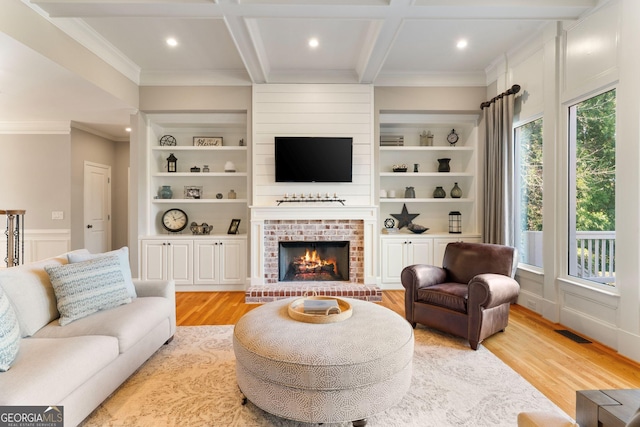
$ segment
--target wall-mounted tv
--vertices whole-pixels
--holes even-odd
[[[275,182],[352,182],[352,138],[348,137],[275,137]]]

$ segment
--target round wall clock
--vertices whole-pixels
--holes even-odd
[[[161,146],[176,146],[177,143],[176,138],[170,135],[165,135],[161,137],[159,142]]]
[[[165,229],[170,232],[179,232],[185,229],[187,225],[188,221],[188,216],[182,209],[173,208],[166,211],[162,216],[162,224]]]
[[[451,145],[455,145],[458,141],[459,140],[459,136],[455,131],[455,129],[451,129],[453,130],[448,134],[447,139],[447,140]]]

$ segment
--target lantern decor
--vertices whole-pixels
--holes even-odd
[[[449,220],[449,233],[452,234],[461,234],[462,232],[462,216],[460,212],[458,211],[451,211],[448,216]]]
[[[172,152],[170,155],[167,159],[167,168],[168,172],[173,173],[177,172],[177,159]]]

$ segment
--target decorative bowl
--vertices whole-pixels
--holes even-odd
[[[405,167],[396,167],[398,168],[393,168],[393,172],[407,172],[407,168]]]
[[[416,234],[420,234],[423,233],[429,229],[429,228],[422,226],[422,225],[410,223],[407,227],[410,231]]]

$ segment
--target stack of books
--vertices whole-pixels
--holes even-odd
[[[380,138],[380,146],[403,146],[404,144],[404,136],[402,135],[381,135]]]
[[[337,300],[333,299],[305,299],[303,304],[304,312],[305,314],[326,315],[333,314],[337,314],[341,313]]]

